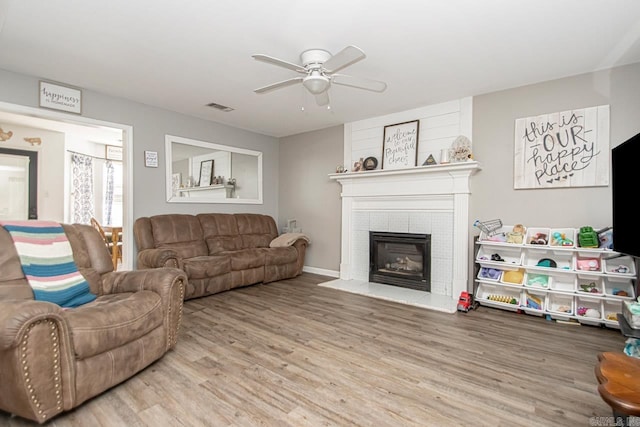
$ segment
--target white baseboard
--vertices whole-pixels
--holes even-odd
[[[305,266],[303,266],[303,272],[307,272],[326,276],[338,278],[340,275],[339,271],[325,269],[313,267]]]

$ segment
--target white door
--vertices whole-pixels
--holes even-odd
[[[28,220],[29,175],[29,157],[25,156],[15,155],[0,154],[0,193],[6,196],[0,198],[0,220]]]

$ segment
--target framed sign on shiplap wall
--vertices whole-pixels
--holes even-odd
[[[609,182],[610,145],[609,138],[609,105],[593,107],[553,113],[519,119],[515,121],[514,189],[560,188],[573,187],[607,186]]]

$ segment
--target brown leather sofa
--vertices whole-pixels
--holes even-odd
[[[308,238],[299,238],[290,245],[278,247],[269,246],[279,235],[274,219],[268,215],[240,213],[236,214],[204,213],[195,215],[185,214],[168,214],[137,218],[134,224],[134,233],[138,251],[137,258],[137,268],[144,269],[163,267],[176,267],[184,270],[188,277],[188,284],[185,294],[185,300],[213,294],[239,287],[259,283],[266,283],[294,277],[302,273]]]
[[[180,269],[114,272],[111,257],[99,233],[89,225],[70,225],[62,224],[72,248],[74,260],[80,272],[88,282],[92,293],[99,296],[93,301],[75,308],[62,308],[55,304],[34,299],[32,290],[22,271],[20,259],[10,234],[0,226],[0,410],[42,423],[62,412],[69,410],[132,376],[160,358],[175,345],[181,320],[186,276]]]

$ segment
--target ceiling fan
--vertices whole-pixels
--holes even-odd
[[[324,49],[311,49],[303,51],[300,56],[301,64],[297,64],[262,54],[251,55],[254,59],[296,71],[304,75],[292,78],[255,89],[255,93],[262,94],[277,89],[300,83],[314,96],[318,105],[323,106],[329,104],[328,90],[332,84],[341,85],[377,92],[383,92],[387,86],[384,82],[342,74],[336,74],[340,70],[365,58],[365,53],[358,47],[350,45],[334,55]]]

